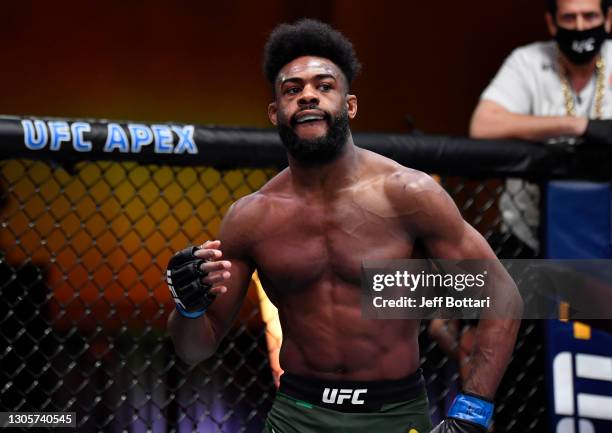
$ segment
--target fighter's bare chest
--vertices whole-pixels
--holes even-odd
[[[271,210],[268,221],[258,227],[257,242],[254,248],[253,257],[260,272],[264,278],[286,289],[296,288],[310,285],[322,279],[338,279],[353,284],[359,284],[363,259],[404,258],[411,256],[412,242],[400,218],[381,204],[366,204],[353,200],[345,200],[340,202],[329,204],[289,204],[278,213]]]

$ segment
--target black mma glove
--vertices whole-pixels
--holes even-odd
[[[193,318],[201,317],[214,300],[216,296],[210,292],[212,285],[203,283],[201,279],[207,275],[200,269],[200,265],[206,261],[193,255],[200,248],[196,247],[189,247],[176,253],[169,261],[166,273],[166,280],[173,298],[175,302],[177,311],[184,317]]]
[[[492,402],[471,394],[458,394],[447,414],[447,418],[432,430],[431,433],[486,433],[488,429],[493,413],[494,406]]]
[[[612,119],[589,119],[586,130],[582,137],[585,139],[586,144],[612,146]]]

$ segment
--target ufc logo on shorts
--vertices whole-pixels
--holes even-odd
[[[367,389],[347,389],[325,388],[323,394],[322,401],[325,403],[342,405],[346,400],[350,400],[350,403],[356,405],[361,405],[365,404],[365,401],[359,399],[359,395],[367,393]]]

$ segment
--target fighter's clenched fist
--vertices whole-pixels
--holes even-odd
[[[216,240],[206,242],[199,247],[191,246],[176,253],[169,261],[166,273],[166,279],[172,296],[175,302],[177,310],[182,316],[190,318],[197,318],[203,315],[206,310],[212,303],[218,294],[223,293],[228,289],[222,284],[230,277],[231,262],[219,260],[222,256],[220,248],[221,242]]]

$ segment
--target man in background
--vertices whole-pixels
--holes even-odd
[[[493,80],[483,93],[471,119],[470,134],[472,138],[495,139],[520,139],[542,142],[567,141],[571,143],[612,144],[612,58],[612,44],[606,41],[612,25],[612,17],[607,0],[547,0],[546,24],[553,40],[533,43],[516,49],[506,60]],[[505,230],[509,231],[508,245],[517,244],[515,251],[499,255],[503,258],[534,258],[539,250],[537,235],[539,190],[535,185],[516,179],[509,179],[500,201]]]

